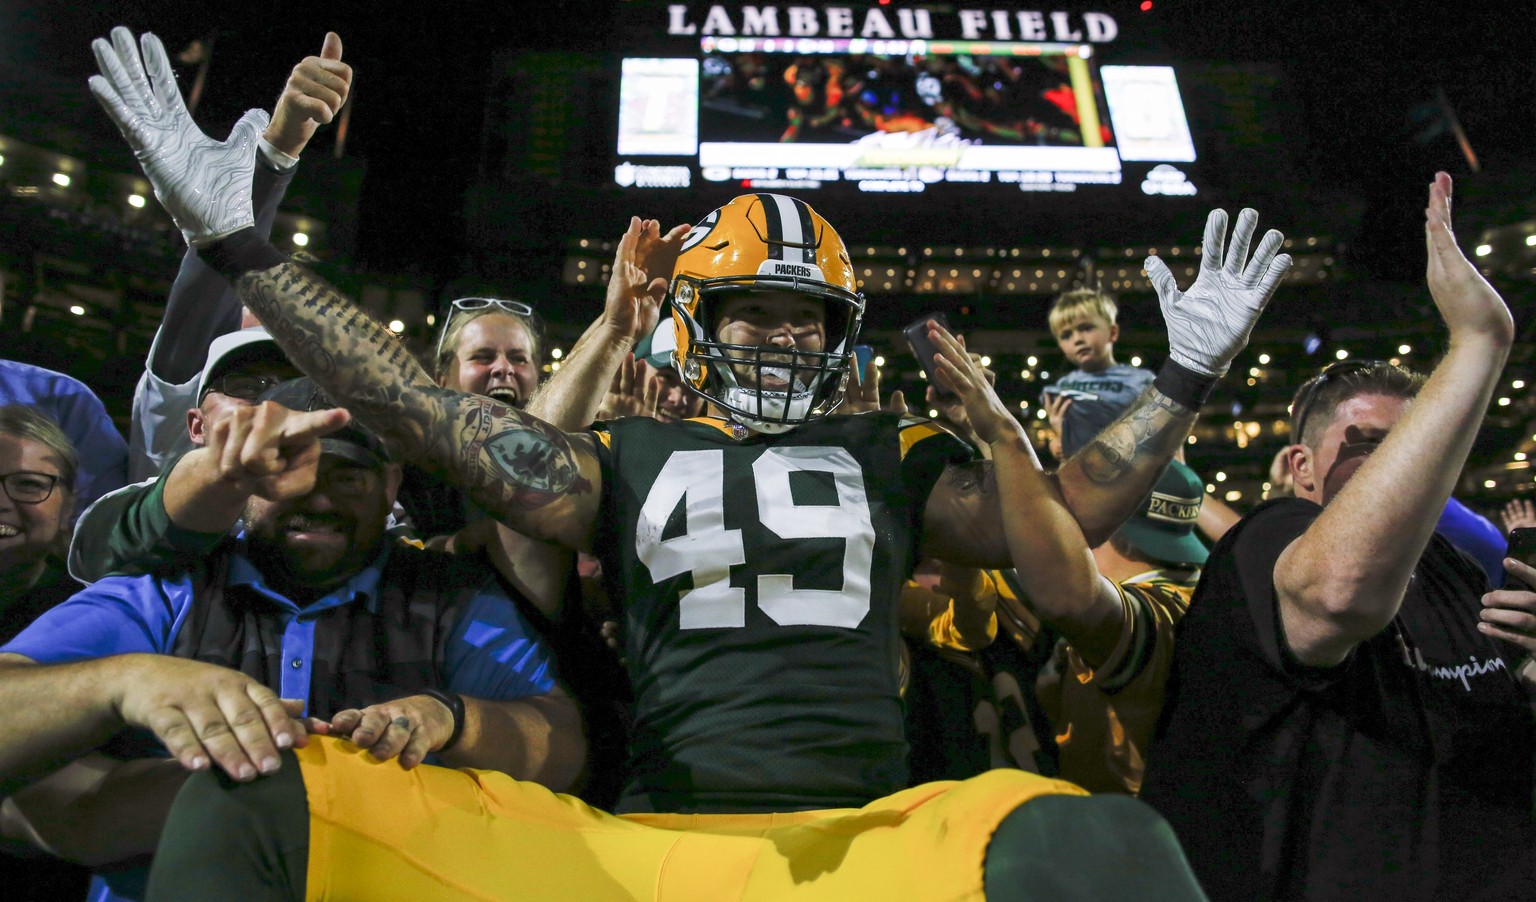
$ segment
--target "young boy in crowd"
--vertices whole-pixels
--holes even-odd
[[[1073,370],[1042,391],[1042,400],[1054,432],[1049,448],[1056,458],[1064,461],[1127,410],[1156,375],[1151,371],[1115,362],[1114,343],[1118,340],[1117,305],[1111,297],[1095,288],[1080,288],[1065,292],[1054,301],[1048,315],[1049,329]]]

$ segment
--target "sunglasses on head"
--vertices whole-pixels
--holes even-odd
[[[447,328],[455,312],[462,311],[471,311],[494,307],[510,314],[524,318],[532,317],[534,313],[533,307],[523,302],[515,300],[484,297],[467,297],[455,299],[451,303],[449,313],[440,331],[436,351],[434,357],[441,357],[443,344],[447,334]]]
[[[1362,372],[1378,366],[1387,365],[1387,361],[1362,359],[1339,361],[1326,367],[1304,387],[1300,397],[1297,401],[1293,413],[1295,428],[1292,434],[1292,442],[1303,442],[1306,423],[1318,396],[1325,384],[1352,373]]]

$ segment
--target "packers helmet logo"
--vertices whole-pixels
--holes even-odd
[[[679,253],[685,253],[700,244],[713,230],[720,218],[720,212],[718,208],[709,214],[692,228],[685,238]]]

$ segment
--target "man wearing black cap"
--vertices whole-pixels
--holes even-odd
[[[303,743],[306,730],[351,738],[354,749],[412,768],[433,753],[447,764],[500,770],[557,788],[567,788],[581,769],[584,753],[579,714],[555,682],[551,655],[510,600],[498,576],[482,556],[436,554],[385,537],[385,521],[401,474],[376,437],[330,403],[307,378],[271,388],[258,403],[219,420],[209,432],[207,445],[182,457],[163,479],[139,488],[130,516],[164,520],[157,532],[180,529],[183,544],[201,536],[204,554],[178,570],[103,579],[47,614],[0,651],[0,708],[11,726],[0,741],[0,773],[37,773],[99,745],[104,792],[89,794],[65,815],[41,799],[34,828],[57,852],[98,864],[152,851],[163,815],[187,771],[217,765],[244,781],[277,770],[279,748]],[[157,754],[135,727],[165,735],[172,759],[130,760]],[[135,877],[118,873],[112,888],[133,897]]]

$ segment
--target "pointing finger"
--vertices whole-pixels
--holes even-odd
[[[350,413],[343,408],[327,409],[294,414],[287,417],[279,434],[282,439],[292,441],[305,441],[333,433],[348,425],[352,419]]]

